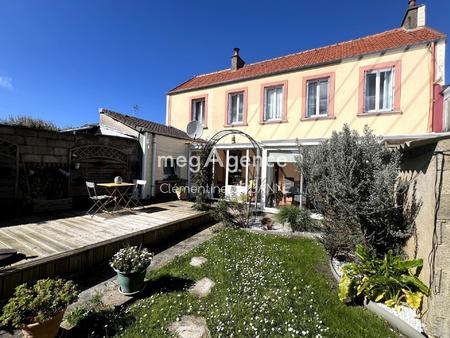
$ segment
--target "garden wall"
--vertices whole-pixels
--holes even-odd
[[[425,314],[423,321],[426,326],[426,333],[432,337],[450,337],[450,204],[450,139],[448,137],[431,140],[414,141],[405,146],[402,170],[404,177],[412,179],[414,183],[411,187],[411,197],[414,192],[416,199],[422,203],[420,210],[416,219],[416,233],[407,244],[406,251],[410,257],[416,257],[424,259],[424,266],[420,276],[425,283],[430,286],[431,295],[424,303],[424,309]]]
[[[116,176],[120,175],[126,180],[137,178],[140,172],[140,157],[141,151],[138,142],[132,139],[108,136],[64,133],[29,128],[0,125],[0,209],[7,211],[20,211],[34,207],[42,208],[63,207],[72,202],[76,203],[81,201],[87,196],[85,181],[103,182],[110,181]]]

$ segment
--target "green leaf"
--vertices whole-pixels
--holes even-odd
[[[402,289],[405,295],[407,304],[412,308],[415,309],[419,309],[421,305],[423,296],[424,295],[420,292],[412,292],[408,290],[404,289]]]
[[[375,299],[375,302],[379,302],[380,301],[384,298],[385,294],[385,292],[382,292],[384,293],[380,293]]]
[[[352,281],[347,274],[344,274],[339,283],[338,288],[339,292],[338,293],[339,298],[342,302],[346,302],[348,298],[349,298],[353,299],[353,295],[351,295],[352,283]]]

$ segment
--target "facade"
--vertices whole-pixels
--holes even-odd
[[[444,131],[449,132],[450,130],[450,86],[446,86],[442,94],[443,95],[444,105],[443,111],[444,113]]]
[[[231,60],[231,68],[194,77],[169,91],[167,95],[166,124],[183,130],[192,119],[201,122],[204,128],[203,138],[208,139],[221,130],[236,129],[246,133],[260,143],[262,150],[261,187],[261,202],[268,210],[283,203],[303,203],[302,180],[295,167],[297,145],[313,145],[327,138],[347,124],[353,129],[362,131],[366,125],[390,143],[399,143],[406,140],[428,137],[445,130],[445,121],[442,92],[445,81],[445,59],[446,35],[426,26],[426,7],[411,1],[400,28],[350,41],[246,65],[236,48]],[[255,151],[246,137],[236,136],[223,139],[216,147],[218,156],[226,163],[225,168],[215,168],[214,184],[224,188],[227,193],[248,190],[252,167],[240,166],[236,172],[229,171],[230,159],[240,158]],[[279,166],[276,162],[283,162],[285,166]]]

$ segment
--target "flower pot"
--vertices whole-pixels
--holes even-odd
[[[52,338],[56,337],[66,309],[65,309],[59,313],[52,318],[44,322],[40,323],[35,323],[26,325],[22,328],[22,332],[25,338]]]
[[[117,273],[119,286],[119,290],[122,294],[130,296],[136,294],[144,289],[145,285],[144,281],[146,273],[146,269],[143,269],[142,271],[130,273],[126,273],[115,270]]]

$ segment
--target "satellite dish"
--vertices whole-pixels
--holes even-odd
[[[188,136],[194,139],[196,139],[200,138],[203,132],[203,128],[202,124],[198,121],[192,121],[188,123],[186,130]]]

